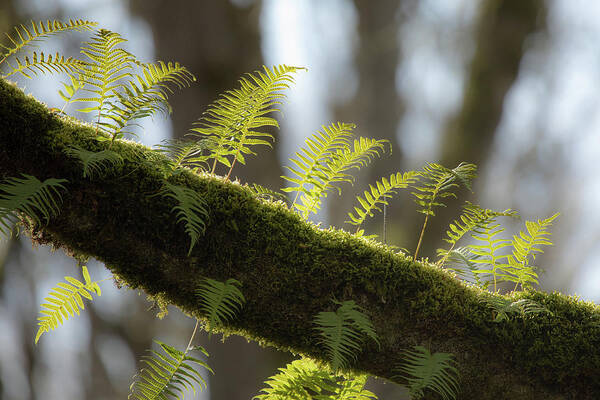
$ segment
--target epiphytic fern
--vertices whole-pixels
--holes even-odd
[[[225,282],[221,282],[207,278],[203,282],[197,290],[197,293],[200,298],[200,308],[206,315],[209,331],[211,331],[217,326],[221,325],[224,321],[233,319],[242,306],[245,301],[243,294],[238,288],[242,284],[234,279],[229,279]]]
[[[310,213],[316,212],[320,207],[321,202],[331,188],[336,188],[341,194],[341,189],[333,184],[344,182],[353,183],[354,178],[347,172],[352,169],[359,169],[367,164],[385,148],[384,144],[387,140],[378,140],[361,137],[350,143],[351,130],[355,125],[338,123],[323,129],[325,134],[320,132],[305,141],[308,148],[302,148],[302,154],[297,152],[298,159],[290,159],[300,170],[289,167],[285,167],[298,177],[282,177],[298,186],[283,188],[285,192],[296,192],[296,196],[292,204],[302,215],[306,219]],[[297,201],[300,195],[300,203]]]
[[[225,178],[229,178],[236,161],[245,164],[245,155],[249,154],[256,155],[250,146],[263,145],[271,147],[271,143],[267,139],[273,140],[273,135],[259,129],[266,126],[279,126],[277,121],[268,114],[278,111],[277,107],[284,96],[280,91],[289,88],[290,84],[294,82],[292,74],[303,68],[284,65],[278,65],[271,69],[264,67],[263,71],[257,71],[253,74],[248,74],[239,80],[240,88],[227,91],[213,103],[199,120],[196,127],[191,131],[204,138],[208,138],[215,143],[210,154],[213,161],[212,172],[214,173],[218,162],[230,168]]]
[[[272,190],[257,184],[252,184],[251,186],[247,186],[254,195],[260,198],[266,198],[270,199],[274,201],[278,200],[287,203],[287,197],[283,194],[279,192]]]
[[[155,341],[160,347],[162,352],[150,350],[151,355],[143,357],[142,362],[145,366],[138,374],[130,388],[131,392],[128,398],[138,400],[166,400],[174,398],[183,398],[184,392],[191,389],[195,395],[197,386],[202,390],[206,385],[204,378],[193,366],[200,366],[213,373],[207,363],[198,358],[188,355],[192,351],[200,350],[205,356],[209,356],[205,349],[200,346],[188,346],[185,351],[181,351],[160,341]]]
[[[192,141],[176,140],[165,140],[160,144],[156,146],[158,148],[155,150],[165,154],[171,159],[169,166],[170,171],[175,171],[182,167],[187,167],[197,172],[202,171],[207,169],[209,155],[203,154],[204,151],[208,149],[211,144],[208,140]]]
[[[265,383],[268,387],[261,389],[262,394],[255,396],[254,400],[286,400],[290,399],[301,400],[368,400],[377,399],[376,395],[364,388],[367,379],[367,375],[333,374],[328,371],[326,367],[318,365],[315,361],[308,358],[303,358],[291,362],[283,368],[279,368],[279,373],[269,378]]]
[[[497,217],[501,216],[518,217],[517,213],[510,209],[505,210],[501,212],[483,208],[467,201],[459,218],[453,221],[446,232],[447,236],[443,240],[450,244],[449,250],[438,249],[438,254],[442,256],[437,265],[443,265],[447,257],[453,250],[457,242],[469,232],[477,232],[478,229],[483,227],[487,224],[494,221]]]
[[[323,344],[330,359],[332,371],[336,371],[341,368],[345,369],[349,367],[352,360],[356,358],[361,349],[365,335],[379,344],[375,331],[369,318],[363,313],[361,308],[352,300],[343,302],[333,301],[341,306],[335,311],[321,312],[315,317],[314,321],[321,336],[320,342]]]
[[[466,247],[459,247],[451,250],[439,249],[437,251],[440,261],[438,265],[442,266],[446,269],[454,272],[461,278],[465,280],[473,281],[478,287],[485,288],[489,285],[489,281],[483,281],[477,271],[480,266],[474,262],[482,257],[471,253],[468,246]]]
[[[84,279],[84,283],[68,275],[63,278],[69,283],[60,282],[49,294],[45,299],[48,303],[43,303],[41,312],[42,316],[38,317],[38,330],[35,339],[36,344],[43,333],[53,330],[71,317],[69,316],[79,315],[79,310],[84,308],[83,297],[92,300],[92,294],[101,295],[101,291],[97,281],[92,281],[86,266],[82,266],[82,272]]]
[[[82,164],[83,170],[83,178],[88,177],[93,178],[94,175],[101,176],[108,168],[123,165],[123,158],[118,153],[108,150],[96,152],[89,151],[77,146],[73,146],[65,149],[64,152],[71,157],[76,158]]]
[[[427,388],[428,389],[439,394],[444,400],[455,399],[459,391],[458,382],[458,372],[454,365],[453,355],[448,353],[432,353],[426,348],[422,346],[415,346],[413,351],[406,351],[404,355],[407,360],[396,370],[404,375],[398,376],[408,381],[410,394],[416,399],[420,399],[425,398]]]
[[[82,62],[71,57],[67,58],[57,53],[53,58],[52,53],[46,57],[43,52],[39,53],[33,52],[31,57],[25,56],[23,61],[17,57],[13,61],[17,64],[13,66],[9,61],[7,64],[10,69],[10,71],[3,75],[3,78],[7,78],[15,74],[19,73],[27,78],[31,78],[30,74],[37,75],[38,72],[45,73],[61,72],[70,73],[75,73],[83,66]]]
[[[481,301],[494,311],[494,322],[508,321],[513,316],[519,314],[524,318],[539,314],[546,314],[553,315],[553,313],[545,307],[530,299],[522,299],[514,301],[500,296],[487,296]]]
[[[29,175],[23,174],[23,178],[18,178],[14,177],[6,179],[4,184],[0,185],[0,233],[7,235],[10,230],[10,220],[15,220],[19,212],[31,218],[38,225],[48,221],[51,217],[59,214],[60,210],[59,206],[61,201],[60,189],[65,189],[62,183],[68,182],[64,179],[49,178],[42,182],[35,177]]]
[[[348,213],[350,220],[346,222],[357,226],[358,229],[367,216],[373,216],[373,210],[381,211],[378,205],[387,205],[387,199],[392,197],[396,192],[397,189],[405,188],[414,182],[417,172],[411,171],[403,174],[399,172],[390,176],[389,180],[384,177],[380,181],[376,181],[376,186],[369,185],[370,190],[364,191],[364,197],[357,196],[357,200],[362,208],[354,207],[356,215],[352,212]]]
[[[415,201],[419,207],[417,211],[426,215],[413,259],[415,262],[422,241],[429,216],[435,216],[434,207],[446,206],[440,199],[457,196],[451,191],[458,187],[460,183],[467,188],[471,189],[471,181],[476,175],[476,166],[473,164],[461,163],[453,169],[449,169],[438,164],[430,163],[418,173],[420,183],[414,186],[415,192],[411,192],[415,197]]]
[[[173,207],[173,211],[177,211],[177,222],[185,222],[185,232],[190,236],[191,242],[188,254],[189,257],[193,248],[199,238],[204,232],[209,219],[209,215],[206,202],[201,195],[189,188],[183,186],[175,185],[164,182],[164,188],[158,193],[164,197],[172,198],[177,201],[177,205]]]
[[[15,33],[13,36],[6,34],[11,44],[7,46],[0,44],[4,52],[0,61],[0,65],[9,57],[30,44],[46,37],[68,31],[81,31],[92,30],[92,27],[98,24],[95,22],[87,21],[79,19],[75,20],[70,19],[68,23],[64,23],[56,20],[43,22],[31,22],[31,26],[22,25],[15,27]]]

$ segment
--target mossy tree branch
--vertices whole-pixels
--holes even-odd
[[[381,348],[369,342],[353,367],[358,370],[390,379],[404,350],[420,344],[429,346],[432,351],[450,352],[456,355],[461,376],[461,399],[595,399],[600,398],[600,312],[597,306],[556,293],[527,292],[519,295],[544,305],[554,314],[494,323],[491,311],[479,300],[487,294],[464,284],[428,263],[415,263],[379,244],[373,244],[340,230],[320,230],[281,205],[258,200],[242,186],[214,177],[184,173],[168,178],[170,182],[190,187],[204,195],[210,209],[210,223],[188,258],[189,239],[172,214],[173,200],[157,196],[166,175],[156,165],[156,154],[133,142],[118,141],[111,147],[126,160],[101,177],[83,178],[80,164],[63,151],[73,145],[98,152],[109,145],[95,140],[95,131],[79,123],[57,118],[38,102],[5,81],[0,81],[0,178],[27,173],[42,179],[51,177],[68,179],[60,214],[47,225],[29,227],[32,240],[64,249],[69,254],[93,256],[101,261],[126,284],[176,306],[192,316],[203,318],[196,290],[204,278],[223,280],[233,278],[242,282],[246,303],[238,318],[223,328],[226,333],[237,333],[277,348],[307,354],[322,361],[326,358],[311,321],[318,312],[335,308],[332,299],[352,299],[367,310],[380,338]]]

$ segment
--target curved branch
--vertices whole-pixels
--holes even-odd
[[[106,142],[98,142],[92,129],[80,123],[58,118],[33,98],[28,97],[12,85],[0,80],[0,174],[2,178],[27,173],[42,179],[51,177],[68,179],[61,214],[44,227],[29,227],[33,241],[62,248],[69,254],[93,256],[101,261],[129,287],[137,288],[198,318],[204,317],[195,291],[203,278],[239,280],[247,301],[238,318],[223,328],[227,333],[236,333],[264,344],[326,360],[312,322],[318,312],[334,308],[333,298],[340,300],[352,299],[366,309],[380,338],[381,348],[369,343],[354,365],[356,370],[391,379],[393,368],[400,364],[403,350],[419,344],[428,345],[432,351],[455,353],[461,374],[461,399],[525,399],[600,398],[600,313],[598,306],[556,293],[529,292],[518,295],[544,305],[553,313],[525,320],[518,318],[497,324],[481,299],[486,294],[461,282],[429,263],[416,263],[381,244],[372,243],[340,230],[322,230],[304,221],[281,204],[261,201],[240,185],[208,175],[200,176],[185,172],[169,179],[172,183],[186,185],[202,194],[210,208],[210,223],[188,258],[189,239],[172,214],[173,200],[157,196],[165,176],[155,164],[158,156],[139,144],[119,140],[111,147],[126,160],[103,177],[83,178],[80,164],[63,152],[67,147],[76,145],[95,152],[106,148]]]

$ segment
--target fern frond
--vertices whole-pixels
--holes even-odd
[[[258,145],[265,145],[271,147],[271,143],[266,139],[274,140],[273,135],[259,129],[266,126],[279,126],[277,120],[267,115],[278,110],[276,107],[284,96],[280,91],[288,88],[294,81],[292,74],[305,68],[283,65],[278,65],[271,68],[263,67],[263,71],[257,71],[253,74],[248,74],[239,80],[240,88],[228,91],[213,103],[196,123],[197,127],[191,129],[192,133],[208,138],[215,143],[212,152],[213,166],[212,170],[213,174],[218,163],[229,167],[228,178],[236,161],[245,164],[245,155],[256,155],[251,147]]]
[[[10,231],[9,219],[16,219],[18,213],[22,213],[29,217],[38,225],[42,225],[42,222],[48,222],[51,217],[59,214],[60,210],[61,197],[59,189],[66,189],[62,184],[68,181],[64,179],[49,178],[42,182],[35,177],[29,175],[23,174],[23,178],[18,178],[14,177],[6,179],[4,184],[0,184],[0,233],[7,235]]]
[[[357,200],[362,208],[354,207],[356,214],[349,212],[350,221],[345,222],[359,226],[363,223],[367,216],[373,216],[374,210],[381,211],[379,205],[383,204],[387,205],[387,199],[396,194],[396,190],[408,187],[410,184],[414,183],[417,174],[414,170],[403,174],[399,172],[390,176],[389,180],[383,176],[380,181],[376,181],[376,186],[369,185],[370,190],[364,190],[364,197],[357,196]]]
[[[68,84],[61,82],[65,91],[59,90],[58,92],[61,97],[65,102],[65,103],[61,111],[64,111],[67,105],[75,100],[75,95],[78,91],[84,87],[85,81],[79,73],[77,78],[72,74],[68,74],[72,84]]]
[[[70,19],[67,23],[55,20],[52,21],[48,20],[44,23],[43,21],[35,22],[32,21],[30,27],[23,25],[15,27],[15,33],[13,36],[6,34],[7,38],[11,42],[11,46],[0,45],[5,51],[1,60],[0,64],[7,58],[20,50],[29,44],[40,40],[45,37],[58,34],[69,30],[80,31],[91,30],[98,23],[80,19],[74,20]]]
[[[182,167],[187,167],[195,171],[206,170],[209,155],[203,155],[203,152],[208,149],[211,144],[208,140],[192,141],[176,140],[163,140],[161,144],[157,145],[157,151],[166,154],[172,161],[170,166],[171,172]]]
[[[440,395],[444,400],[455,399],[459,391],[458,380],[458,371],[454,365],[453,355],[448,353],[436,353],[432,354],[428,349],[422,346],[415,346],[413,351],[405,351],[406,362],[396,369],[405,375],[397,377],[408,380],[410,394],[416,399],[425,398],[425,390],[428,389]]]
[[[497,236],[504,231],[500,224],[493,221],[488,221],[475,233],[470,236],[484,244],[478,245],[472,244],[468,246],[471,253],[481,257],[469,260],[476,264],[484,266],[488,268],[479,268],[473,272],[477,274],[489,274],[493,276],[494,289],[494,293],[497,289],[497,284],[499,280],[511,279],[511,275],[507,271],[508,264],[506,264],[507,255],[501,252],[510,245],[510,241]]]
[[[73,57],[66,58],[58,53],[53,57],[51,53],[47,58],[43,52],[39,53],[33,52],[30,60],[29,56],[25,56],[24,61],[21,61],[17,56],[14,60],[16,63],[16,67],[7,62],[10,69],[8,73],[4,74],[2,78],[7,78],[14,74],[19,73],[25,77],[31,79],[31,75],[26,72],[28,72],[36,76],[39,71],[43,74],[47,72],[51,73],[55,72],[76,73],[81,66],[83,65],[81,61],[71,58]]]
[[[553,315],[553,313],[545,307],[534,301],[529,299],[521,299],[516,301],[498,296],[487,296],[481,301],[495,312],[494,322],[509,321],[512,315],[520,314],[523,318],[527,317],[531,317],[538,314],[546,314]]]
[[[83,178],[87,177],[92,178],[96,174],[100,176],[109,168],[123,165],[124,159],[117,153],[109,150],[105,150],[98,152],[89,151],[77,146],[65,148],[64,152],[71,157],[75,158],[83,165]]]
[[[234,279],[229,279],[224,283],[212,279],[206,278],[197,290],[197,294],[200,298],[200,308],[207,316],[209,331],[212,332],[215,327],[223,324],[225,321],[233,319],[240,310],[245,301],[243,294],[238,287],[241,287],[241,283]]]
[[[446,250],[444,249],[438,249],[437,253],[440,258],[438,265],[454,272],[460,277],[465,280],[469,280],[472,279],[477,286],[483,288],[487,288],[489,281],[482,281],[478,273],[475,272],[479,266],[475,261],[481,259],[481,255],[476,255],[470,252],[468,245],[467,247],[459,247],[455,249]]]
[[[158,193],[164,197],[168,197],[176,200],[178,204],[173,207],[173,211],[177,211],[177,222],[185,222],[185,232],[190,236],[191,242],[188,254],[189,257],[195,244],[201,235],[204,233],[206,225],[209,219],[209,215],[206,202],[201,195],[193,190],[183,186],[175,185],[164,182],[164,188]]]
[[[282,201],[287,204],[287,197],[283,194],[279,192],[272,190],[257,184],[252,184],[252,186],[247,186],[250,191],[256,196],[260,198],[268,198],[274,201],[277,200]]]
[[[200,346],[189,347],[183,352],[162,342],[154,340],[160,347],[162,352],[150,350],[151,355],[143,357],[142,362],[146,366],[137,374],[136,379],[130,388],[131,392],[127,399],[144,400],[166,400],[174,398],[183,398],[185,391],[192,390],[195,396],[197,385],[201,392],[206,386],[206,382],[200,373],[193,366],[200,366],[213,373],[208,364],[200,359],[187,355],[191,351],[200,350],[205,356],[209,356],[205,349]]]
[[[35,339],[36,345],[42,334],[55,329],[71,316],[79,315],[79,309],[84,310],[84,305],[82,297],[93,300],[92,294],[101,295],[101,291],[97,281],[92,281],[86,266],[82,266],[82,273],[84,277],[84,283],[70,276],[63,277],[69,283],[58,283],[45,299],[48,303],[43,303],[41,312],[42,316],[38,317],[38,330]]]
[[[303,358],[291,362],[283,368],[279,368],[279,373],[269,378],[265,383],[268,387],[261,389],[262,394],[255,396],[252,400],[287,400],[291,399],[300,400],[372,400],[377,398],[373,393],[363,388],[368,375],[336,375],[329,372],[326,367],[318,365],[315,361],[308,358]]]
[[[324,346],[331,362],[331,367],[333,371],[348,368],[352,360],[356,359],[358,353],[360,353],[362,344],[366,335],[379,344],[377,336],[370,320],[362,311],[362,309],[352,300],[343,302],[333,301],[341,306],[334,312],[321,312],[315,317],[314,322],[317,326],[315,329],[319,332],[322,337],[320,341]]]

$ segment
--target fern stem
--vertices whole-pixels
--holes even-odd
[[[235,157],[233,161],[229,171],[228,172],[227,177],[226,175],[225,180],[226,182],[229,178],[235,164],[237,160],[237,157]]]
[[[197,318],[196,321],[195,326],[189,341],[185,351],[185,354],[188,354],[187,353],[190,348],[196,333],[199,325],[199,321]]]
[[[428,221],[429,214],[426,214],[425,220],[422,228],[417,246],[415,252],[413,259],[413,262],[416,262],[416,260],[420,247],[422,240],[424,236],[425,229]]]

